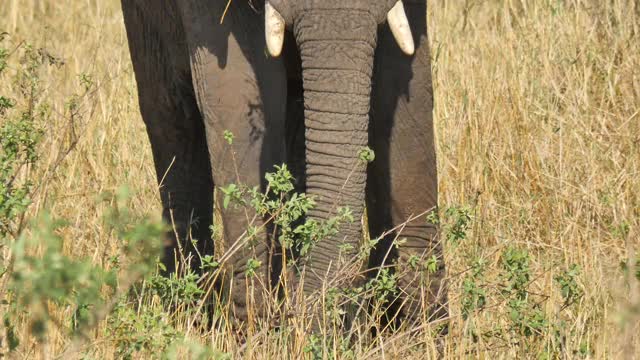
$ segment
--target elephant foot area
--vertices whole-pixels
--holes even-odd
[[[301,326],[307,334],[323,334],[332,329],[347,329],[365,324],[372,325],[377,329],[386,329],[394,331],[409,328],[431,326],[433,336],[440,338],[448,333],[448,314],[446,284],[444,266],[432,272],[404,270],[398,277],[398,297],[390,302],[384,316],[387,320],[378,318],[380,322],[375,325],[370,322],[376,315],[367,311],[362,312],[362,303],[350,302],[347,295],[339,301],[345,303],[338,306],[332,303],[335,295],[332,290],[319,290],[306,295],[300,286],[300,280],[293,271],[288,271],[286,279],[279,288],[266,288],[261,279],[238,276],[231,281],[230,313],[234,330],[241,340],[257,333],[277,329],[295,319],[296,323]],[[365,283],[355,279],[348,283],[348,288],[357,288]],[[363,304],[371,300],[361,298]],[[359,319],[364,321],[357,326]]]
[[[400,251],[397,264],[405,264],[397,267],[399,296],[390,307],[397,323],[409,326],[417,324],[431,324],[436,332],[442,335],[446,334],[447,328],[448,309],[447,304],[448,296],[446,286],[446,270],[442,261],[429,265],[426,256],[419,257],[423,261],[411,261],[417,257],[405,251]],[[423,264],[419,268],[415,263]]]
[[[286,277],[282,276],[277,286],[270,286],[269,277],[265,274],[248,277],[243,273],[237,274],[230,279],[228,291],[230,295],[229,310],[230,319],[233,325],[235,332],[243,337],[260,330],[277,328],[285,321],[294,315],[299,304],[303,302],[301,298],[302,291],[298,289],[298,279],[294,271],[289,270]]]
[[[261,320],[267,319],[271,313],[269,308],[271,304],[273,296],[266,281],[266,276],[254,276],[250,277],[242,276],[234,276],[229,285],[231,317],[236,326],[238,331],[246,330],[247,324],[255,324],[261,322]]]

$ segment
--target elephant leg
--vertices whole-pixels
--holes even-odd
[[[374,73],[374,85],[372,99],[370,138],[376,158],[369,168],[367,188],[367,203],[371,237],[376,239],[391,229],[397,229],[388,234],[372,255],[370,265],[376,267],[394,261],[400,295],[391,309],[401,310],[402,317],[410,321],[431,320],[446,316],[446,293],[444,285],[445,270],[437,225],[427,222],[427,213],[437,208],[437,176],[433,122],[433,94],[429,53],[426,29],[426,7],[424,3],[420,4],[405,2],[405,7],[416,45],[416,52],[413,57],[403,56],[386,24],[380,31]],[[396,247],[391,244],[397,239]]]
[[[168,4],[161,9],[153,2],[141,2],[123,1],[123,12],[138,89],[139,104],[151,145],[163,208],[163,219],[174,227],[168,232],[163,258],[163,263],[168,274],[175,272],[179,263],[188,262],[196,273],[200,268],[200,256],[213,253],[213,244],[210,233],[210,226],[213,220],[213,184],[203,122],[198,110],[192,85],[189,64],[180,23],[175,5]]]
[[[225,13],[226,1],[192,1],[181,4],[182,19],[185,27],[196,96],[200,110],[203,115],[214,181],[220,189],[232,184],[239,184],[266,189],[264,173],[274,171],[274,165],[282,165],[285,161],[284,123],[286,115],[286,77],[282,63],[265,55],[264,19],[246,2],[232,2],[221,25],[220,20]],[[279,274],[279,269],[273,267],[273,254],[279,251],[271,236],[272,231],[264,219],[247,206],[242,208],[230,203],[227,208],[221,207],[224,232],[223,260],[230,286],[230,297],[236,319],[242,321],[249,319],[254,309],[258,316],[263,315],[268,297],[273,295],[272,287]],[[222,204],[223,191],[218,191],[217,204]],[[234,134],[230,144],[228,134]]]

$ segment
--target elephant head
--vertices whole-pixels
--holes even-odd
[[[278,57],[281,53],[284,41],[284,33],[287,22],[280,12],[280,11],[287,11],[289,27],[293,22],[291,15],[291,9],[285,2],[285,0],[272,0],[265,3],[265,18],[266,40],[269,52],[273,57]],[[400,48],[408,55],[413,55],[415,48],[402,1],[397,1],[386,13],[386,19]],[[386,9],[384,3],[392,3],[395,1],[391,1],[381,1],[383,6],[377,5],[373,5],[374,10]],[[374,15],[374,19],[379,17],[374,11],[369,14]],[[360,14],[348,12],[351,16],[357,16]],[[276,10],[272,4],[273,2],[280,10]],[[314,9],[313,4],[309,8]],[[338,6],[334,9],[341,9]],[[357,9],[357,5],[352,8]],[[324,5],[315,8],[320,8],[324,6]]]
[[[374,58],[376,48],[378,27],[387,21],[400,48],[408,57],[414,53],[414,42],[402,1],[390,0],[270,0],[265,3],[265,20],[266,42],[269,53],[276,58],[282,51],[286,28],[290,29],[294,35],[301,58],[305,116],[306,172],[307,193],[315,197],[317,205],[308,215],[309,220],[324,221],[335,215],[339,207],[349,207],[356,222],[342,226],[339,233],[315,245],[310,255],[304,286],[305,293],[309,294],[321,286],[323,277],[335,275],[338,257],[349,259],[356,254],[358,243],[362,236],[360,220],[363,215],[366,177],[366,163],[359,159],[359,153],[368,146],[368,132]],[[339,248],[350,249],[340,254]]]

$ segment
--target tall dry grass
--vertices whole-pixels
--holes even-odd
[[[530,291],[542,295],[541,309],[548,319],[563,319],[563,339],[554,338],[554,331],[546,331],[540,343],[564,342],[559,357],[616,358],[640,355],[639,330],[640,304],[637,281],[620,269],[620,264],[638,254],[640,229],[640,3],[630,0],[514,0],[456,1],[431,0],[428,15],[432,48],[441,207],[469,207],[473,216],[472,226],[461,244],[446,244],[446,260],[450,277],[451,325],[442,347],[446,358],[493,357],[503,358],[544,356],[527,346],[532,340],[523,336],[518,342],[501,340],[502,333],[476,338],[470,335],[470,321],[461,318],[464,284],[474,257],[483,259],[487,273],[482,283],[488,290],[487,308],[473,316],[473,327],[488,330],[510,322],[506,300],[499,297],[500,266],[505,249],[513,246],[529,250],[532,275]],[[134,195],[127,206],[135,213],[158,215],[160,210],[151,154],[137,106],[135,85],[118,0],[3,0],[0,4],[0,31],[8,31],[14,43],[25,40],[65,60],[61,69],[51,69],[44,78],[47,97],[56,107],[53,112],[64,115],[65,99],[79,91],[78,74],[90,74],[98,86],[81,100],[83,111],[76,124],[78,144],[57,167],[53,167],[68,142],[68,119],[60,115],[48,126],[41,152],[44,168],[52,168],[35,198],[30,217],[45,209],[71,223],[64,229],[68,253],[104,265],[116,250],[114,235],[106,231],[102,220],[106,207],[95,202],[99,193],[127,184]],[[180,321],[175,326],[196,341],[247,359],[293,357],[306,345],[302,335],[237,344],[232,335],[215,332],[199,334]],[[355,358],[421,358],[435,353],[432,333],[403,331],[373,343],[365,334],[355,340]],[[33,339],[24,342],[15,357],[51,357],[67,350],[72,340],[62,331],[52,331],[45,353]],[[572,263],[581,268],[578,283],[584,295],[569,308],[564,308],[555,278]],[[115,358],[114,341],[101,326],[82,346],[94,358]],[[0,84],[1,92],[12,92],[11,84]],[[29,339],[26,325],[19,333]],[[147,359],[149,351],[136,356]]]

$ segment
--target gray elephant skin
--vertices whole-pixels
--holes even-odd
[[[275,0],[233,0],[227,8],[228,0],[121,0],[138,92],[140,109],[151,144],[165,220],[176,227],[165,246],[164,264],[169,273],[176,271],[176,253],[182,248],[182,255],[213,254],[214,244],[210,231],[213,220],[214,188],[234,183],[265,187],[264,174],[287,162],[303,191],[314,197],[317,205],[306,217],[322,222],[335,215],[337,206],[348,206],[356,221],[341,226],[339,233],[316,244],[311,250],[304,273],[303,293],[308,296],[321,289],[323,280],[334,277],[340,249],[351,248],[343,257],[355,256],[363,235],[360,221],[366,208],[371,239],[386,235],[370,256],[369,268],[378,269],[384,260],[395,264],[402,303],[401,314],[404,319],[440,318],[446,314],[445,272],[437,226],[422,216],[406,221],[437,207],[437,180],[432,111],[433,95],[426,18],[426,0],[405,0],[400,4],[410,25],[411,55],[404,54],[387,21],[389,11],[397,6],[397,0]],[[226,264],[232,289],[230,297],[237,318],[246,318],[246,290],[245,283],[247,260],[255,257],[263,262],[258,276],[270,292],[277,287],[282,266],[278,264],[280,247],[265,233],[254,248],[237,251]],[[221,212],[226,248],[247,230],[252,215],[231,206]],[[420,290],[423,269],[409,267],[410,260],[430,258],[435,255],[439,259],[436,273],[429,276],[426,294]],[[265,29],[265,9],[287,26],[283,39]],[[358,153],[368,145],[377,157],[369,165],[359,159]],[[232,147],[223,139],[226,129],[235,135]],[[199,269],[198,255],[190,263],[195,270]],[[390,245],[395,238],[405,239],[397,246]]]

